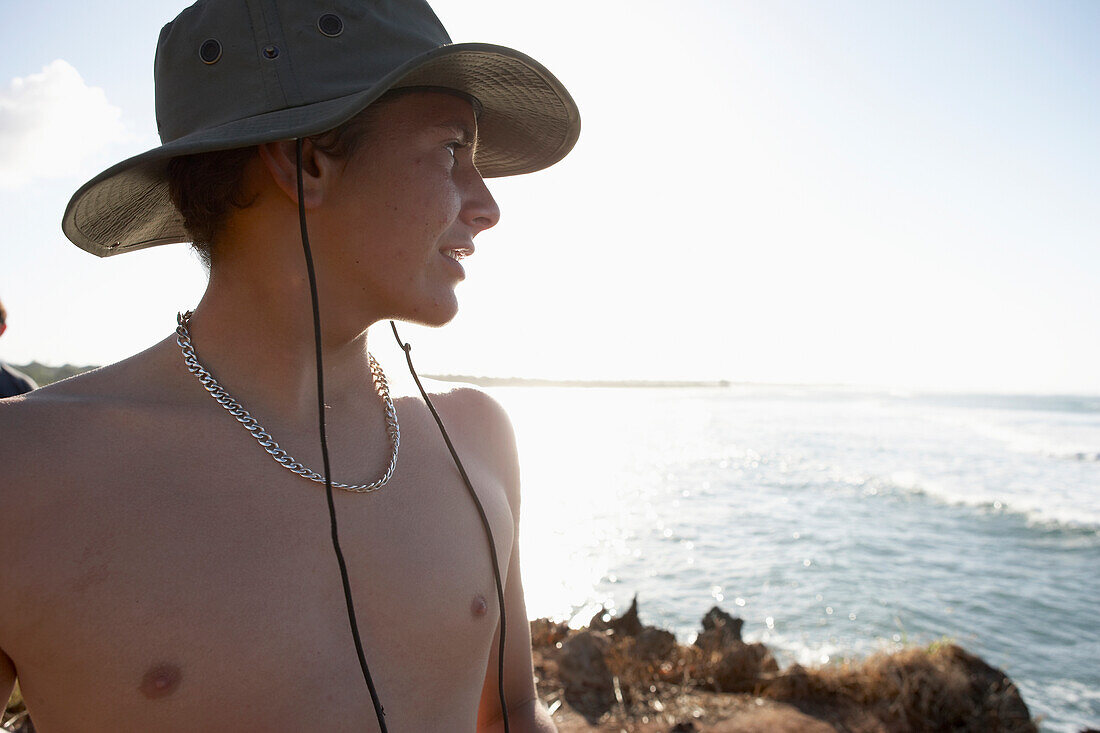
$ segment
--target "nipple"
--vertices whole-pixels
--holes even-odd
[[[471,612],[473,616],[478,617],[484,616],[487,612],[488,608],[486,600],[484,596],[480,594],[476,594],[471,603]]]
[[[160,664],[147,671],[143,678],[140,688],[143,695],[150,699],[157,699],[170,695],[178,688],[182,675],[180,668],[173,664]]]

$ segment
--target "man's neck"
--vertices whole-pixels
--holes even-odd
[[[315,420],[317,405],[316,354],[314,324],[308,285],[304,277],[278,282],[278,287],[265,286],[264,278],[235,278],[215,273],[203,298],[191,318],[190,331],[197,358],[247,409],[257,409],[288,423],[300,424]],[[328,320],[322,294],[322,345],[326,404],[358,412],[367,404],[376,406],[367,353],[367,326],[340,324],[340,314],[328,309]]]

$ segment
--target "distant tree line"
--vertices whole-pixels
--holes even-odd
[[[40,387],[97,368],[96,366],[79,366],[67,364],[60,366],[50,366],[34,362],[24,365],[16,365],[16,368],[31,377]]]

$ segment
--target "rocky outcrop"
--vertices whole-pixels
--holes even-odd
[[[716,692],[752,692],[762,679],[777,672],[779,668],[767,647],[759,643],[745,643],[740,636],[744,621],[731,616],[715,605],[702,619],[702,631],[697,637],[694,644],[703,654],[704,666],[710,673],[706,679]]]
[[[900,733],[935,730],[981,733],[1035,733],[1037,729],[1015,685],[1004,673],[952,643],[876,655],[860,662],[809,669],[795,664],[782,671],[767,646],[742,640],[743,621],[714,606],[702,619],[700,632],[692,645],[679,645],[670,632],[641,623],[636,597],[629,610],[617,618],[601,610],[586,629],[574,630],[544,619],[532,622],[535,669],[540,695],[549,706],[562,733],[585,730],[678,731],[850,731],[854,733]]]
[[[602,713],[610,709],[614,699],[614,678],[607,665],[607,657],[611,647],[609,639],[601,633],[593,631],[583,631],[572,636],[563,643],[558,654],[557,667],[564,693],[565,700],[578,710]]]
[[[638,615],[637,596],[635,596],[628,610],[619,617],[612,617],[604,607],[592,617],[589,623],[588,629],[595,631],[607,631],[617,634],[628,636],[637,636],[643,628]]]
[[[744,623],[742,619],[733,617],[715,605],[704,617],[701,622],[703,631],[696,637],[695,645],[707,652],[720,650],[729,644],[741,642],[741,633]]]

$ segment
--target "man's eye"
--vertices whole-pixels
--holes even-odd
[[[446,143],[445,147],[453,159],[457,159],[457,151],[468,146],[468,144],[457,140],[455,140],[450,142]]]

